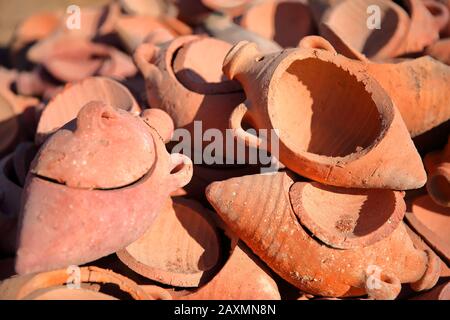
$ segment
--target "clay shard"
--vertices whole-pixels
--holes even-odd
[[[301,224],[305,227],[316,237],[325,243],[335,248],[346,249],[369,246],[389,236],[398,226],[402,221],[406,208],[403,198],[403,193],[395,191],[378,189],[349,189],[326,186],[318,183],[295,183],[291,188],[289,194],[293,209]]]
[[[129,267],[138,273],[153,280],[174,286],[183,287],[196,287],[206,281],[207,275],[216,265],[219,259],[220,245],[218,236],[208,217],[211,213],[194,201],[177,198],[173,203],[169,198],[164,209],[152,225],[141,238],[117,253],[118,257]]]

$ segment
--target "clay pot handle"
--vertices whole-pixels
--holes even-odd
[[[163,78],[159,70],[155,65],[150,62],[153,58],[159,51],[159,47],[156,46],[150,43],[142,43],[136,50],[133,56],[135,62],[137,66],[144,78],[149,78],[154,77]]]
[[[234,109],[230,117],[229,122],[229,126],[232,130],[234,136],[239,140],[243,141],[246,146],[250,146],[256,148],[262,148],[262,140],[258,137],[247,132],[242,128],[242,122],[244,118],[248,111],[247,107],[243,102]]]
[[[176,153],[172,153],[174,154],[170,154],[170,175],[174,184],[173,185],[173,191],[179,188],[183,187],[189,183],[193,175],[193,164],[190,158],[182,154]]]
[[[439,2],[435,0],[423,0],[423,2],[425,6],[431,14],[433,16],[435,24],[439,31],[441,31],[445,30],[449,22],[450,16],[449,10],[447,8],[444,4]]]
[[[393,300],[397,297],[401,290],[401,283],[399,279],[394,275],[384,272],[380,273],[380,278],[375,281],[377,282],[371,282],[368,278],[374,275],[366,273],[365,288],[368,294],[369,298],[377,300]]]
[[[301,41],[299,45],[300,48],[305,49],[319,49],[324,50],[330,52],[334,54],[337,54],[337,52],[330,42],[323,38],[324,37],[316,36],[305,36]]]

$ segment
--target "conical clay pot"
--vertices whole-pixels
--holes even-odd
[[[250,145],[266,148],[273,152],[271,144],[246,132],[242,127],[244,122],[257,129],[267,129],[278,138],[280,161],[290,169],[304,176],[326,184],[347,187],[372,188],[384,188],[400,190],[413,189],[423,186],[427,180],[422,162],[403,122],[400,114],[387,94],[375,80],[368,75],[363,65],[352,64],[350,60],[329,50],[312,49],[289,49],[272,55],[262,55],[257,49],[255,44],[242,42],[235,46],[228,54],[224,62],[224,73],[231,79],[236,79],[243,85],[247,98],[246,102],[238,106],[231,115],[229,124],[236,137]],[[399,153],[399,145],[403,149]]]
[[[63,91],[54,97],[46,106],[41,115],[37,130],[35,139],[37,143],[42,143],[47,137],[66,124],[75,119],[78,113],[84,105],[91,101],[101,101],[116,108],[122,109],[135,114],[140,114],[140,107],[129,90],[117,81],[103,77],[90,77],[79,82],[66,85]]]
[[[176,128],[186,128],[191,134],[192,141],[194,138],[194,121],[200,121],[203,131],[212,128],[221,130],[225,134],[227,120],[234,108],[244,100],[244,94],[240,86],[237,82],[226,79],[221,70],[221,63],[231,46],[225,42],[211,38],[195,36],[184,36],[158,47],[151,44],[143,44],[137,50],[134,56],[137,64],[146,81],[147,89],[147,97],[150,107],[163,109],[173,118]],[[209,52],[207,56],[203,55],[206,49]]]
[[[240,25],[247,29],[264,37],[273,40],[283,47],[296,47],[304,36],[310,35],[314,33],[315,27],[312,15],[308,5],[296,0],[269,0],[255,4],[245,11],[240,20]]]
[[[434,250],[444,259],[446,263],[450,265],[450,233],[448,232],[450,228],[450,208],[441,207],[433,202],[429,196],[423,196],[414,200],[412,207],[412,212],[408,212],[406,215],[407,220],[416,232],[421,235],[430,246]]]
[[[349,189],[326,186],[316,183],[299,183],[292,185],[290,192],[290,200],[293,205],[293,209],[300,223],[321,241],[334,248],[349,249],[369,246],[389,236],[401,224],[406,208],[402,192],[379,189]]]
[[[207,217],[213,214],[194,201],[177,198],[173,203],[169,198],[165,207],[154,223],[141,238],[117,253],[118,257],[129,267],[136,272],[155,281],[174,286],[183,287],[196,287],[205,282],[209,271],[215,267],[219,260],[220,246],[218,234]]]
[[[450,79],[450,68],[443,64],[429,57],[423,57],[416,59],[408,60],[397,63],[373,63],[361,56],[352,54],[354,50],[346,45],[338,35],[332,33],[332,29],[328,29],[328,35],[333,35],[333,44],[338,44],[339,52],[359,61],[349,59],[347,63],[357,65],[376,80],[390,96],[401,114],[411,136],[415,137],[441,124],[450,119],[450,109],[447,104]],[[305,37],[302,41],[301,46],[308,48],[324,49],[336,53],[333,47],[325,38],[313,37]]]
[[[115,298],[95,291],[85,292],[86,289],[71,289],[73,293],[68,293],[67,286],[61,287],[65,284],[76,285],[69,282],[79,280],[80,287],[89,284],[113,284],[118,286],[120,290],[128,294],[135,300],[153,300],[148,294],[133,281],[123,276],[106,269],[91,266],[89,267],[80,267],[78,271],[78,275],[70,269],[63,269],[47,272],[22,276],[15,276],[0,282],[0,300],[35,300],[60,299],[64,300],[81,299],[84,297],[91,299],[95,298],[103,300],[110,300]]]
[[[448,142],[444,150],[437,152],[436,151],[431,153],[426,156],[424,161],[426,169],[428,173],[427,190],[432,199],[438,204],[445,207],[450,207],[450,136]]]
[[[143,235],[159,213],[170,193],[188,183],[192,175],[192,162],[186,157],[179,154],[168,154],[156,128],[152,128],[142,120],[125,111],[95,101],[88,104],[79,111],[75,130],[62,129],[49,138],[41,149],[33,162],[24,190],[19,232],[19,248],[17,254],[16,271],[20,274],[50,270],[73,264],[80,264],[95,260],[125,247]]]
[[[293,203],[289,198],[289,191],[295,183],[285,172],[271,175],[261,175],[245,176],[211,184],[206,192],[207,198],[230,229],[235,233],[273,270],[286,280],[303,291],[315,295],[335,297],[365,295],[376,296],[383,299],[392,298],[400,291],[397,285],[388,290],[389,284],[397,280],[402,283],[421,283],[416,289],[425,290],[435,286],[440,272],[440,261],[431,251],[427,252],[415,248],[406,232],[404,224],[400,224],[389,236],[369,246],[355,249],[335,249],[327,246],[311,236],[301,225],[292,208]],[[383,296],[371,283],[373,270],[380,270],[378,282],[386,291]]]
[[[280,294],[276,283],[269,274],[264,266],[257,259],[244,244],[239,242],[234,248],[227,262],[214,278],[208,283],[193,293],[179,298],[181,300],[280,300]]]

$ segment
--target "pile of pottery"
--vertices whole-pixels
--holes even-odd
[[[99,7],[81,7],[78,27],[68,22],[78,17],[64,11],[36,13],[19,24],[9,47],[9,59],[0,68],[0,299],[390,299],[450,299],[450,1],[442,0],[246,0],[234,1],[208,0],[121,0]],[[230,134],[234,144],[213,149],[216,163],[203,155],[211,153],[211,141]],[[266,161],[250,162],[253,151],[269,154],[269,164],[279,164],[268,173]],[[187,147],[180,151],[180,136]],[[240,143],[244,152],[236,152]]]

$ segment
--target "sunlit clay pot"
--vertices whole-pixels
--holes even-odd
[[[92,101],[82,108],[78,115],[75,130],[61,129],[51,136],[42,147],[32,164],[24,190],[19,225],[16,271],[20,274],[50,270],[73,264],[82,264],[110,254],[127,246],[144,234],[159,213],[170,193],[188,183],[192,175],[192,162],[185,156],[178,154],[168,155],[160,132],[167,132],[166,127],[172,125],[161,121],[157,127],[145,124],[151,117],[144,112],[144,120],[129,113],[98,101]]]
[[[176,128],[187,128],[191,133],[191,138],[194,139],[194,121],[201,121],[202,129],[206,130],[212,128],[224,131],[227,127],[227,120],[234,108],[244,100],[244,94],[240,86],[237,82],[226,79],[221,70],[221,64],[226,54],[231,47],[228,43],[216,39],[197,36],[184,36],[158,47],[151,44],[143,44],[136,51],[134,56],[137,64],[146,81],[148,102],[151,108],[159,108],[167,112],[173,118]]]
[[[36,142],[41,143],[51,134],[66,124],[75,119],[81,108],[90,101],[101,101],[116,108],[125,110],[136,115],[140,113],[140,108],[135,99],[129,90],[121,84],[115,80],[103,77],[90,77],[78,82],[69,84],[47,104],[41,115],[36,134]]]
[[[363,57],[359,59],[355,54],[351,58],[358,60],[346,60],[346,63],[354,66],[374,78],[389,95],[398,109],[412,137],[417,136],[445,122],[450,119],[450,109],[447,102],[450,85],[450,67],[443,64],[429,57],[423,57],[395,63],[372,63]],[[306,48],[313,48],[327,50],[334,54],[335,50],[329,42],[321,37],[310,36],[303,39],[300,46]],[[343,54],[349,55],[352,50],[335,34],[332,39],[338,46]]]
[[[271,55],[262,55],[252,43],[241,42],[232,49],[225,58],[223,69],[228,78],[238,80],[243,86],[247,99],[234,110],[230,118],[229,125],[238,139],[252,145],[272,151],[271,144],[273,137],[263,140],[246,132],[243,128],[243,122],[257,129],[269,129],[271,134],[275,134],[279,144],[279,154],[277,158],[290,169],[306,177],[327,184],[346,187],[375,188],[384,188],[400,190],[415,189],[424,185],[426,181],[426,174],[421,160],[398,111],[390,98],[377,82],[367,74],[363,65],[353,64],[345,57],[326,50],[314,49],[288,49]]]
[[[28,52],[27,56],[29,60],[35,63],[43,65],[49,73],[59,80],[66,82],[76,81],[81,80],[89,76],[100,75],[121,79],[133,76],[137,71],[130,57],[112,46],[92,42],[87,38],[71,34],[64,34],[58,33],[35,44]]]
[[[154,223],[141,238],[117,253],[118,257],[129,267],[136,272],[155,281],[179,287],[196,287],[208,281],[208,273],[215,267],[219,260],[220,245],[217,232],[209,219],[211,213],[195,201],[178,198],[172,203],[170,199]]]
[[[335,248],[348,249],[368,246],[377,242],[390,235],[398,226],[402,220],[406,209],[402,192],[379,189],[351,189],[325,186],[318,183],[295,183],[290,189],[290,198],[295,213],[300,223],[320,240],[330,246]]]
[[[315,27],[311,12],[308,5],[297,0],[268,0],[256,4],[245,11],[240,21],[240,25],[249,30],[267,38],[275,41],[283,47],[296,47],[303,37],[314,33]]]
[[[410,25],[410,19],[406,11],[392,0],[345,0],[334,6],[326,13],[321,22],[326,24],[350,46],[359,52],[373,59],[393,57],[406,40]],[[367,12],[369,6],[376,5],[380,10],[380,28],[368,28],[369,16]]]
[[[431,45],[427,48],[426,47],[425,53],[430,56],[448,65],[450,65],[450,39],[443,39],[441,40],[436,42]]]
[[[244,244],[239,242],[234,247],[227,262],[213,279],[205,285],[194,292],[178,299],[182,300],[280,300],[280,294],[276,283],[272,278],[266,268],[251,252]]]
[[[412,212],[406,213],[407,220],[413,228],[430,246],[434,250],[442,257],[447,264],[450,264],[450,208],[441,207],[433,202],[429,196],[423,196],[414,200],[412,207]]]
[[[286,280],[304,292],[316,295],[336,297],[349,296],[357,296],[367,294],[378,299],[392,299],[399,293],[399,283],[414,283],[414,290],[425,290],[434,286],[439,278],[440,270],[440,259],[431,251],[425,251],[415,248],[402,223],[388,236],[370,245],[353,249],[335,249],[326,245],[303,227],[293,209],[295,194],[291,191],[295,184],[287,173],[277,173],[270,175],[261,175],[245,176],[211,184],[206,191],[207,198],[230,229],[241,239],[273,270]],[[377,267],[380,271],[380,290],[370,285],[370,276]]]
[[[448,142],[444,150],[437,152],[436,151],[431,153],[426,156],[424,161],[426,169],[428,173],[427,189],[429,194],[434,201],[438,204],[445,207],[450,207],[450,135]]]
[[[91,266],[87,267],[82,267],[77,270],[73,269],[62,269],[48,272],[26,275],[12,277],[0,282],[0,300],[117,300],[114,297],[91,289],[94,285],[114,285],[118,287],[122,293],[126,293],[136,300],[151,300],[155,299],[133,281],[121,275],[105,269]],[[66,286],[68,285],[76,286],[70,281],[74,281],[78,279],[80,287],[77,289]]]

